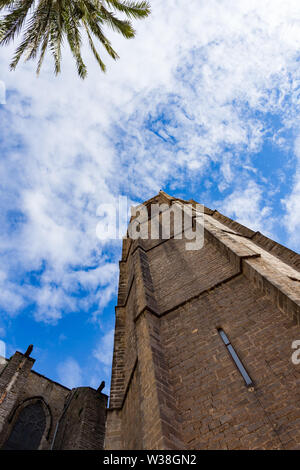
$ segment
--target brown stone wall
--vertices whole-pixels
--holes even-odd
[[[164,345],[161,337],[160,324],[160,319],[155,316],[146,310],[138,319],[136,323],[138,346],[138,361],[140,373],[140,395],[142,399],[140,403],[143,421],[142,426],[144,449],[179,449],[183,448],[183,444],[181,436],[181,421],[179,411],[177,408],[172,385],[170,381],[169,372],[169,368],[165,358]]]
[[[10,359],[0,373],[0,449],[6,439],[9,431],[9,420],[14,412],[15,409],[20,401],[20,396],[25,386],[32,367],[34,363],[34,359],[25,357],[22,353],[16,352]]]
[[[127,449],[143,449],[142,420],[143,420],[141,406],[142,400],[140,386],[140,382],[139,371],[137,367],[135,367],[128,392],[125,399],[122,412],[123,416],[124,426],[122,426],[122,448]]]
[[[66,399],[70,392],[68,388],[50,380],[32,370],[27,380],[26,385],[21,392],[19,398],[19,403],[32,397],[38,396],[42,397],[48,405],[51,412],[51,427],[47,442],[44,442],[43,448],[50,448],[54,434],[57,422],[63,410]]]
[[[61,418],[57,431],[53,448],[56,450],[99,450],[103,449],[104,441],[106,413],[107,396],[89,387],[80,387],[72,390],[69,401]]]
[[[46,426],[38,449],[51,449],[54,441],[54,449],[103,449],[104,442],[107,396],[89,387],[84,387],[71,390],[31,370],[34,359],[25,357],[22,353],[16,352],[10,359],[0,374],[0,448],[5,444],[16,422],[21,411],[28,405],[37,402],[42,404],[46,419]]]
[[[160,312],[162,313],[189,299],[200,292],[209,288],[213,285],[233,275],[237,272],[235,266],[231,265],[228,259],[212,245],[207,243],[204,248],[194,251],[185,251],[186,240],[177,240],[171,239],[151,250],[147,253],[156,297]]]
[[[299,390],[300,372],[299,367],[291,363],[292,341],[299,337],[299,328],[282,313],[260,292],[254,289],[244,277],[240,276],[212,291],[201,296],[162,318],[161,330],[172,383],[183,424],[183,437],[186,447],[190,449],[294,449],[300,447],[300,394]],[[217,331],[217,327],[222,327],[227,334],[254,383],[254,392],[248,391],[243,379],[228,353]]]
[[[2,371],[0,377],[0,383],[2,399],[0,405],[1,428],[0,431],[0,447],[2,446],[10,434],[21,410],[28,404],[38,400],[42,400],[46,417],[46,428],[45,433],[40,444],[40,449],[49,449],[51,445],[57,421],[63,410],[65,401],[70,391],[69,389],[31,370],[34,363],[34,359],[25,357],[22,353],[16,352],[7,362],[6,366]]]
[[[130,295],[128,299],[125,320],[125,354],[124,377],[125,381],[124,382],[125,390],[129,382],[131,375],[137,356],[136,335],[134,322],[135,302],[135,289],[132,289]]]
[[[0,356],[0,374],[2,370],[3,370],[6,365],[8,361],[4,357]]]
[[[149,449],[297,449],[300,444],[299,376],[300,368],[291,362],[292,342],[300,337],[300,294],[299,255],[205,207],[204,225],[205,246],[199,251],[186,251],[186,240],[125,240],[123,247],[118,304],[116,311],[116,323],[111,395],[106,434],[106,449],[118,449],[142,448]],[[217,328],[225,330],[254,383],[253,389],[249,391],[220,337]],[[172,198],[160,192],[159,201],[170,202]]]

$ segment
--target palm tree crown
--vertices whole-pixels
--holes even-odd
[[[24,29],[22,41],[16,50],[12,61],[10,65],[11,69],[15,69],[22,55],[25,54],[25,60],[34,59],[38,56],[37,73],[39,73],[47,48],[51,51],[54,59],[55,75],[61,71],[61,47],[65,38],[69,45],[76,62],[78,73],[81,78],[86,78],[87,70],[81,55],[82,33],[84,31],[93,54],[102,70],[105,71],[105,66],[94,44],[94,36],[98,39],[112,58],[117,60],[118,56],[112,47],[110,42],[103,33],[103,26],[107,25],[128,39],[134,37],[135,33],[130,20],[143,18],[149,15],[150,9],[148,1],[114,0],[0,0],[0,11],[4,10],[4,15],[0,20],[0,44],[5,45],[14,40]],[[122,12],[127,16],[127,20],[118,19],[115,12]]]

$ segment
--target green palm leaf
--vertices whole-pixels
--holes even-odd
[[[150,15],[150,8],[147,1],[116,0],[0,0],[0,11],[3,15],[0,19],[0,45],[7,45],[22,33],[22,39],[15,52],[11,65],[12,70],[16,67],[22,56],[27,60],[38,58],[37,73],[39,73],[47,50],[51,51],[54,61],[54,70],[57,75],[61,70],[61,50],[65,38],[69,46],[75,60],[79,76],[84,79],[88,73],[81,55],[82,33],[86,36],[92,52],[102,71],[107,70],[94,42],[95,38],[113,59],[118,59],[117,55],[103,31],[103,27],[107,26],[129,39],[136,35],[130,19],[142,19]],[[116,16],[118,12],[124,14],[127,19],[121,19]]]

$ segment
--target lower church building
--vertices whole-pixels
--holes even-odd
[[[161,190],[158,195],[139,206],[129,225],[129,236],[123,240],[116,319],[110,397],[98,390],[82,387],[71,390],[44,377],[32,370],[33,362],[29,349],[25,354],[17,352],[0,367],[0,447],[4,449],[145,449],[149,450],[260,449],[300,449],[300,255],[215,211],[188,201],[171,197]],[[187,213],[191,223],[190,235],[201,226],[201,246],[188,249],[187,245],[191,243],[182,220],[179,225],[174,221],[179,213]],[[132,228],[137,221],[141,235],[147,231],[155,236],[134,236]],[[170,236],[166,236],[164,215],[169,213],[171,222]],[[155,218],[156,230],[150,229]],[[153,206],[160,209],[154,215]]]
[[[37,449],[46,450],[103,449],[104,444],[106,411],[108,397],[99,390],[95,390],[89,387],[82,387],[70,389],[43,376],[32,370],[35,360],[30,357],[30,346],[25,354],[17,352],[8,360],[2,361],[0,368],[0,448],[6,450],[33,450]]]

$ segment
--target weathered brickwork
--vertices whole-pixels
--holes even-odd
[[[14,434],[16,427],[23,412],[30,406],[38,404],[41,408],[44,415],[44,425],[36,448],[41,449],[57,448],[62,449],[102,449],[104,444],[107,396],[88,387],[75,388],[71,390],[31,370],[35,360],[17,351],[6,363],[0,372],[0,448],[7,448],[22,449],[22,438],[26,432],[26,426],[36,426],[32,421],[27,422],[23,430],[19,428],[18,435]],[[15,436],[12,443],[10,439],[12,435]]]
[[[0,380],[0,446],[2,445],[7,435],[8,430],[7,428],[7,424],[12,418],[15,408],[19,401],[19,397],[26,384],[29,375],[34,362],[33,358],[26,358],[23,354],[16,352],[1,371]]]
[[[65,450],[89,450],[102,449],[104,444],[105,428],[106,412],[107,396],[98,392],[92,388],[86,387],[80,387],[72,390],[69,403],[60,421],[58,430],[53,447],[56,450],[62,449]]]
[[[139,387],[140,381],[139,375],[139,371],[137,367],[135,367],[133,373],[130,385],[124,404],[122,412],[125,425],[122,428],[122,441],[124,448],[129,449],[143,449],[142,432],[142,427],[141,429],[142,421],[142,410],[140,406],[136,406],[136,400],[137,398],[139,405],[142,401],[141,391]]]
[[[197,251],[186,251],[185,240],[124,240],[120,273],[120,282],[116,321],[111,396],[107,421],[105,447],[110,449],[298,449],[300,445],[300,424],[299,389],[300,367],[291,363],[292,342],[300,337],[300,257],[294,252],[210,209],[204,207],[204,247]],[[225,331],[252,379],[254,385],[249,389],[229,354],[218,332],[219,327]],[[161,193],[147,202],[147,208],[154,202],[184,204],[188,203]]]
[[[149,252],[148,255],[155,292],[160,312],[168,311],[177,305],[189,299],[193,296],[211,287],[212,283],[217,283],[233,275],[237,272],[236,268],[230,264],[229,260],[223,255],[211,244],[206,244],[205,249],[194,251],[185,251],[185,245],[186,241],[170,239],[167,243],[164,243]]]
[[[183,435],[186,448],[271,449],[300,447],[300,394],[299,389],[300,371],[298,366],[291,364],[291,345],[293,340],[299,336],[299,327],[290,321],[260,292],[252,288],[244,277],[240,276],[218,288],[188,303],[162,319],[161,328],[163,341],[173,387],[183,424]],[[226,332],[239,355],[254,383],[254,391],[248,391],[241,376],[230,357],[217,331],[218,326]]]
[[[0,355],[0,374],[1,372],[4,368],[6,365],[8,361],[7,362],[6,358],[3,357],[3,359]]]

